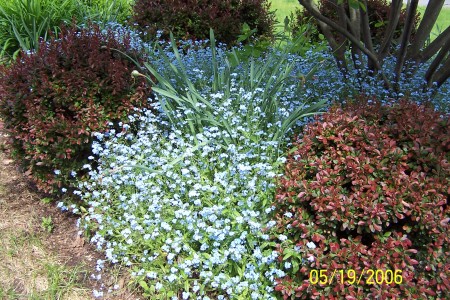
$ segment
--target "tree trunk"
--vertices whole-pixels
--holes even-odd
[[[350,9],[350,17],[346,14],[342,4],[337,4],[339,0],[332,0],[337,6],[339,21],[335,22],[320,13],[313,0],[299,0],[300,4],[317,20],[321,29],[334,52],[333,53],[340,69],[346,68],[344,43],[340,44],[332,33],[332,29],[345,37],[351,45],[352,57],[355,63],[357,51],[361,51],[368,59],[367,72],[372,73],[379,73],[386,87],[392,91],[392,86],[382,69],[382,63],[390,51],[395,31],[398,24],[403,0],[392,0],[387,29],[378,53],[373,48],[368,18],[368,14],[361,8],[358,16]],[[430,0],[422,20],[414,38],[411,37],[414,29],[418,0],[408,0],[407,14],[401,38],[400,50],[395,53],[397,60],[394,72],[394,83],[398,82],[405,69],[413,70],[419,63],[427,62],[438,53],[427,71],[425,78],[429,86],[435,81],[439,87],[450,77],[450,26],[423,50],[423,47],[443,6],[444,0]],[[367,8],[367,0],[357,0]],[[413,62],[407,66],[407,62]],[[356,22],[357,18],[361,21]]]
[[[402,34],[401,39],[401,45],[399,50],[397,54],[397,62],[395,68],[395,81],[396,83],[400,80],[400,75],[402,72],[405,61],[408,48],[414,23],[414,19],[416,14],[418,3],[419,0],[408,0],[407,9],[407,13],[405,23]]]
[[[424,15],[416,32],[406,59],[410,60],[419,61],[418,57],[419,57],[422,49],[426,41],[430,35],[432,29],[436,21],[443,6],[445,0],[430,0],[426,8]]]
[[[399,19],[402,6],[402,0],[392,0],[390,13],[389,18],[388,26],[386,30],[386,33],[380,48],[378,55],[378,60],[383,61],[386,56],[387,56],[392,45],[392,41],[394,36],[395,30],[398,24]]]

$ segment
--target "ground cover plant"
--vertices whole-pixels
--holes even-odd
[[[86,230],[96,232],[91,241],[105,251],[109,260],[124,262],[133,267],[133,272],[148,296],[154,299],[207,296],[217,298],[273,298],[270,280],[284,273],[276,267],[275,249],[261,229],[272,225],[263,212],[271,211],[269,205],[273,196],[273,180],[277,170],[279,150],[278,145],[283,142],[286,124],[292,126],[299,117],[318,110],[322,106],[315,106],[311,103],[298,103],[293,97],[301,86],[293,85],[295,78],[291,73],[292,65],[281,54],[274,52],[261,64],[225,66],[226,52],[222,49],[202,49],[183,56],[176,48],[155,67],[147,66],[160,83],[160,87],[155,89],[161,104],[158,117],[149,112],[141,118],[137,136],[123,131],[109,139],[98,133],[100,141],[93,146],[94,154],[99,156],[99,169],[90,171],[91,179],[80,186],[80,194],[89,207],[80,225]],[[171,74],[165,80],[159,72]],[[295,105],[310,105],[299,110]],[[113,241],[121,235],[123,241]],[[166,55],[158,52],[155,57]]]
[[[137,77],[146,77],[146,68],[159,82],[154,88],[158,102],[141,116],[130,116],[130,123],[139,120],[137,129],[124,121],[121,129],[96,134],[98,139],[93,145],[93,152],[99,159],[86,167],[91,178],[80,183],[77,193],[86,205],[81,207],[60,203],[62,207],[82,214],[79,226],[99,249],[105,252],[107,261],[129,265],[135,279],[151,299],[183,298],[240,299],[268,299],[282,296],[279,292],[282,278],[293,277],[308,264],[308,254],[300,252],[288,229],[277,231],[272,202],[275,196],[277,175],[281,175],[290,135],[299,131],[304,122],[292,122],[294,130],[282,130],[282,124],[301,106],[306,109],[323,98],[338,101],[342,95],[354,95],[362,91],[357,80],[342,80],[342,75],[324,62],[333,60],[332,56],[308,52],[307,58],[273,49],[258,57],[239,57],[239,49],[230,52],[206,42],[181,41],[180,48],[162,43],[152,48],[154,52],[148,63],[133,74]],[[421,94],[413,81],[404,81],[403,91],[413,93],[418,103],[429,99],[429,94]],[[385,100],[387,94],[380,85],[362,86],[363,92],[371,95],[378,94]],[[314,248],[316,236],[311,235],[303,246]]]
[[[101,274],[102,278],[101,284],[91,276],[96,260],[102,258],[102,254],[94,251],[92,246],[83,242],[82,238],[77,235],[77,229],[74,225],[76,218],[60,211],[57,207],[48,204],[51,199],[42,197],[42,195],[30,187],[23,173],[18,170],[14,162],[9,155],[10,148],[6,142],[7,137],[3,129],[3,123],[0,119],[0,269],[0,299],[60,299],[81,300],[92,299],[93,290],[102,284],[112,292],[108,294],[108,300],[138,299],[136,286],[122,284],[123,275],[130,276],[119,266],[112,266],[100,274],[96,274],[96,279]],[[52,232],[48,233],[42,227],[42,216],[52,220]]]
[[[36,53],[22,56],[10,66],[3,66],[0,85],[0,109],[5,125],[5,129],[11,134],[15,157],[20,160],[27,172],[41,190],[48,192],[56,192],[63,186],[70,188],[70,180],[75,178],[91,152],[92,132],[106,130],[108,122],[116,122],[122,118],[126,118],[135,107],[148,107],[151,88],[145,81],[130,76],[135,64],[116,50],[139,59],[139,52],[131,48],[129,38],[125,35],[118,40],[112,31],[101,31],[98,26],[82,29],[72,27],[63,29],[60,34],[49,42],[41,42],[41,46]]]

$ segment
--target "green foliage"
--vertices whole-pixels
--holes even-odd
[[[20,296],[13,288],[5,289],[4,288],[0,286],[0,298],[3,299],[18,299]]]
[[[151,90],[144,80],[135,80],[130,75],[135,65],[126,57],[118,53],[115,49],[139,58],[139,53],[131,49],[127,36],[123,36],[120,40],[116,40],[112,31],[102,32],[98,27],[94,26],[89,28],[80,30],[75,28],[63,29],[57,39],[53,38],[47,44],[43,43],[36,53],[21,57],[8,67],[2,65],[0,83],[0,112],[5,123],[5,128],[11,135],[15,155],[24,165],[39,188],[45,191],[51,191],[63,185],[69,187],[74,178],[69,174],[73,171],[81,175],[87,172],[81,170],[91,152],[92,132],[108,130],[108,122],[115,122],[122,119],[127,120],[128,115],[134,111],[134,107],[149,107],[148,99]]]
[[[311,43],[319,43],[324,41],[324,36],[320,31],[316,23],[312,17],[304,17],[303,14],[304,14],[303,10],[297,9],[294,16],[293,12],[289,20],[289,26],[293,36],[298,36],[296,35],[303,34],[308,38]]]
[[[41,227],[48,233],[51,233],[53,231],[54,227],[54,225],[51,216],[47,217],[42,217]]]
[[[53,200],[53,199],[49,197],[45,197],[41,199],[41,202],[45,204],[48,204],[52,202]]]
[[[5,0],[0,5],[0,45],[2,45],[1,54],[3,56],[16,57],[20,49],[27,51],[38,48],[40,38],[47,39],[50,30],[56,33],[59,31],[59,27],[61,23],[67,23],[71,22],[73,16],[77,16],[77,6],[73,0],[59,0],[55,1],[47,0]]]
[[[16,58],[20,50],[26,51],[37,50],[41,39],[46,40],[50,39],[50,32],[57,35],[60,30],[60,26],[64,24],[68,25],[74,21],[80,24],[89,20],[102,23],[113,21],[125,23],[131,12],[131,7],[127,0],[115,0],[111,1],[101,0],[3,0],[0,5],[0,56],[5,57],[9,60]]]
[[[323,35],[319,32],[316,25],[310,20],[302,24],[298,23],[293,12],[290,15],[285,17],[283,27],[283,33],[276,35],[277,39],[280,36],[285,36],[289,37],[288,43],[294,43],[296,46],[291,51],[296,54],[303,55],[308,51],[312,49],[316,51],[322,51],[326,49],[325,39]]]
[[[80,2],[80,8],[82,11],[83,18],[87,20],[96,21],[103,23],[112,22],[116,22],[122,24],[126,24],[130,17],[132,13],[132,6],[133,0],[72,0],[76,2]]]
[[[256,142],[237,130],[241,124],[246,127],[244,118],[231,128],[240,137],[239,144],[224,148],[220,146],[222,132],[216,128],[207,129],[201,134],[195,135],[199,142],[196,146],[187,126],[180,129],[160,126],[167,123],[164,113],[157,117],[149,113],[141,122],[137,134],[121,134],[104,139],[100,146],[99,167],[91,173],[91,178],[83,183],[81,189],[84,203],[90,205],[86,215],[82,219],[80,228],[96,231],[94,239],[114,242],[105,248],[109,261],[126,263],[132,272],[132,279],[142,287],[145,298],[165,300],[174,295],[195,298],[207,295],[213,299],[220,299],[217,295],[228,295],[228,299],[248,299],[252,293],[258,293],[261,299],[269,299],[271,281],[266,274],[276,268],[274,245],[269,239],[269,230],[261,231],[268,221],[268,215],[262,212],[271,204],[273,198],[275,177],[280,162],[274,160],[267,154],[274,150],[275,144],[266,140],[264,131]],[[99,188],[108,193],[106,198],[96,192]],[[93,215],[106,217],[100,224]],[[113,247],[115,241],[121,244],[121,249]],[[130,230],[130,222],[139,230]],[[253,99],[244,99],[249,102]]]
[[[167,1],[163,0],[137,0],[133,8],[134,11],[132,19],[133,25],[137,24],[138,28],[144,32],[150,40],[156,36],[158,30],[162,30],[161,39],[169,40],[169,33],[172,32],[176,38],[183,39],[208,39],[210,27],[214,30],[217,40],[228,45],[233,45],[244,23],[248,24],[252,29],[257,29],[255,33],[257,37],[271,37],[272,35],[275,18],[274,14],[270,12],[270,3],[266,0],[246,0],[242,1],[232,0],[209,0],[205,1],[195,0],[182,1],[182,0]]]
[[[254,134],[253,130],[260,131],[267,131],[271,124],[281,124],[277,126],[272,126],[273,134],[271,139],[281,144],[286,134],[299,120],[318,113],[325,104],[326,100],[310,105],[298,106],[288,117],[280,119],[278,113],[279,106],[277,95],[285,87],[284,83],[290,75],[295,63],[288,61],[289,46],[285,48],[285,52],[280,55],[270,55],[264,63],[258,63],[257,58],[260,53],[243,54],[235,49],[231,51],[227,65],[219,67],[217,58],[214,34],[211,29],[210,35],[212,56],[211,71],[213,77],[211,89],[213,93],[224,92],[224,99],[229,99],[232,93],[232,83],[234,74],[239,67],[246,75],[239,78],[239,84],[245,91],[263,91],[262,97],[263,103],[249,103],[247,118],[257,125],[246,133],[250,135]],[[153,87],[154,91],[172,100],[161,104],[172,124],[182,124],[184,119],[188,119],[190,132],[194,136],[208,126],[215,126],[230,133],[230,135],[224,138],[224,146],[239,142],[231,135],[231,121],[224,118],[217,119],[215,109],[207,99],[200,93],[198,88],[190,80],[172,35],[171,37],[173,50],[177,61],[177,65],[173,64],[167,55],[163,53],[163,58],[173,71],[172,79],[176,81],[176,86],[169,80],[164,77],[149,63],[144,63],[146,67],[159,83],[159,87]],[[180,114],[175,111],[181,108],[191,113],[187,115]],[[304,80],[308,80],[312,76],[315,70],[311,70]],[[263,111],[263,116],[258,112]]]
[[[279,182],[275,213],[278,219],[278,229],[298,246],[302,255],[309,258],[300,271],[279,279],[277,290],[287,296],[295,294],[299,299],[311,299],[317,294],[329,298],[337,298],[362,295],[372,298],[377,296],[423,299],[433,295],[437,299],[449,293],[449,232],[450,209],[448,202],[450,180],[449,115],[442,115],[430,108],[416,105],[405,100],[389,105],[368,102],[359,98],[359,104],[352,104],[344,108],[335,107],[315,122],[309,125],[304,133],[295,143],[285,166],[285,175]],[[367,274],[357,290],[336,280],[332,284],[316,285],[308,283],[308,275],[312,269],[326,269],[329,276],[333,270],[355,270],[358,276],[369,268],[375,270],[398,270],[402,272],[403,284],[367,285]]]

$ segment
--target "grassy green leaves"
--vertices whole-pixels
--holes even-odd
[[[159,50],[166,64],[171,71],[169,78],[166,74],[162,74],[148,62],[144,65],[158,83],[152,90],[165,98],[160,104],[170,120],[171,124],[183,124],[183,121],[187,121],[189,130],[193,136],[202,132],[205,126],[213,126],[230,133],[228,136],[224,136],[223,146],[240,143],[231,134],[233,118],[227,118],[228,114],[221,115],[211,103],[210,98],[218,97],[222,103],[228,103],[229,113],[246,110],[247,128],[242,129],[243,133],[253,140],[257,140],[256,132],[264,131],[272,133],[272,141],[281,142],[285,137],[286,133],[296,125],[299,120],[318,113],[325,104],[325,100],[317,103],[306,103],[294,109],[288,116],[280,114],[280,102],[278,98],[286,88],[286,80],[292,80],[295,62],[289,61],[289,46],[283,51],[266,51],[258,57],[250,56],[241,56],[237,49],[233,49],[226,55],[217,55],[220,49],[216,47],[214,34],[211,29],[210,38],[211,63],[208,72],[211,76],[209,96],[202,91],[206,89],[203,83],[197,84],[191,80],[186,69],[183,56],[178,49],[175,40],[171,37],[173,56],[168,56],[158,44]],[[244,97],[254,97],[254,101],[244,101]],[[309,80],[315,69],[303,78]],[[246,107],[242,107],[244,102]]]

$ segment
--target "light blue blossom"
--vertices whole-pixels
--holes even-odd
[[[315,243],[313,242],[308,242],[306,245],[307,247],[311,249],[315,249],[316,247]]]
[[[227,89],[213,89],[214,74],[211,50],[206,42],[187,42],[187,54],[180,53],[180,58],[185,65],[186,75],[202,99],[190,107],[176,106],[171,112],[166,106],[174,101],[165,95],[155,94],[156,104],[150,109],[136,110],[136,114],[128,116],[129,124],[121,124],[124,133],[116,132],[113,128],[107,133],[94,133],[92,164],[82,166],[89,172],[75,192],[84,202],[82,219],[78,222],[82,231],[94,232],[91,242],[105,253],[105,259],[113,263],[121,263],[133,267],[135,281],[143,280],[153,285],[157,291],[169,289],[184,299],[209,299],[204,295],[211,291],[220,299],[236,299],[244,293],[253,299],[273,299],[276,279],[284,276],[293,267],[291,262],[278,263],[278,253],[273,245],[277,239],[285,245],[289,234],[278,234],[273,216],[275,208],[272,204],[276,190],[276,181],[282,171],[280,167],[286,160],[283,150],[290,142],[291,131],[278,141],[274,141],[274,133],[285,119],[298,107],[311,104],[320,99],[338,100],[345,99],[358,89],[359,83],[354,79],[343,80],[331,63],[316,73],[314,78],[303,86],[298,83],[299,75],[308,73],[318,61],[334,62],[330,53],[307,52],[304,56],[289,54],[288,61],[295,62],[291,73],[276,94],[277,106],[273,114],[264,108],[266,93],[272,88],[268,81],[273,74],[269,72],[260,85],[249,83],[248,69],[242,64],[231,70]],[[170,46],[160,43],[161,49],[149,54],[149,60],[154,68],[173,84],[180,97],[185,97],[188,86],[177,80],[170,65],[180,67]],[[209,108],[217,123],[201,123],[195,133],[190,130],[196,110],[206,113]],[[274,68],[284,67],[278,59],[267,59],[281,57],[277,50],[269,50],[263,57],[255,58],[256,66],[272,63]],[[226,50],[219,47],[216,53],[217,66],[223,71],[229,61]],[[367,93],[383,95],[382,86],[375,84],[364,89]],[[415,83],[413,79],[400,93],[409,92],[415,96]],[[306,119],[296,123],[298,130],[310,120]],[[143,47],[136,34],[134,47]],[[317,247],[312,241],[306,245],[310,250]],[[286,212],[285,217],[294,218],[292,213]],[[310,255],[305,260],[314,261],[314,257]],[[301,251],[300,247],[294,246],[294,251]],[[269,126],[258,126],[264,121]],[[224,119],[228,126],[220,125]],[[70,176],[78,175],[73,171]]]
[[[278,239],[283,242],[283,241],[287,240],[287,236],[281,234],[281,235],[278,236]]]

